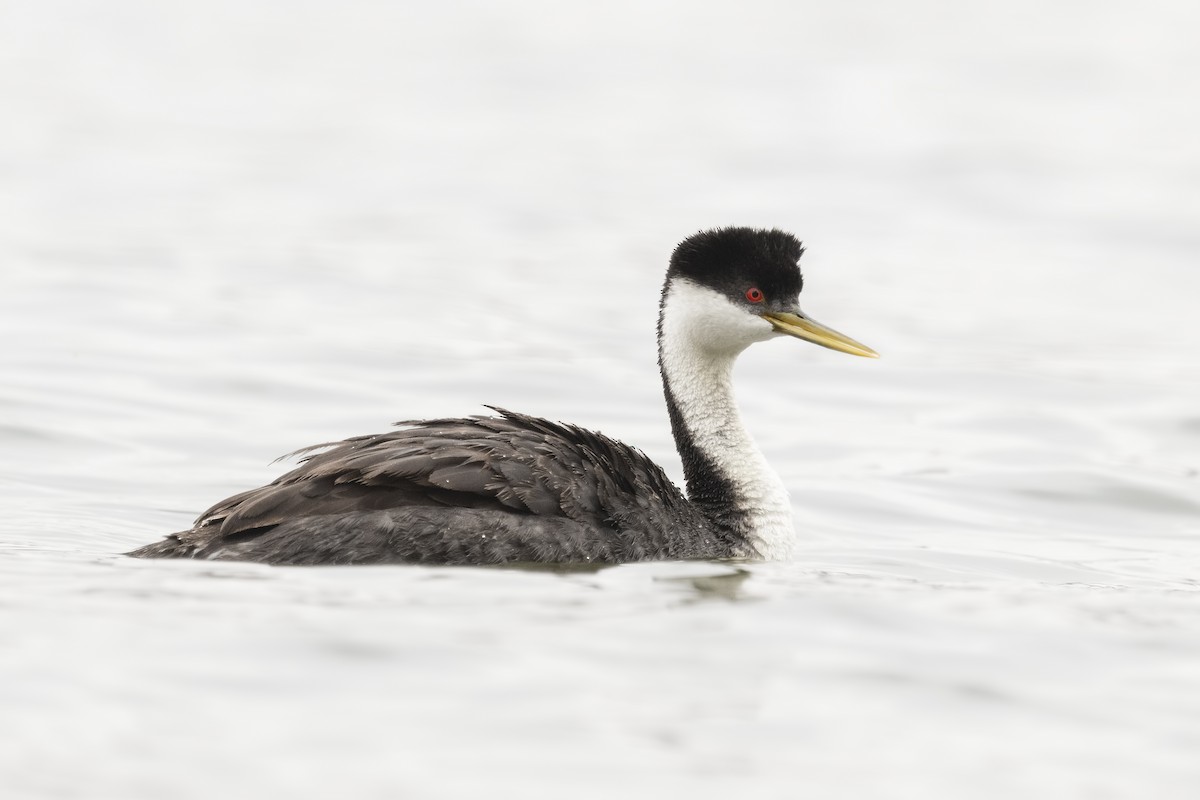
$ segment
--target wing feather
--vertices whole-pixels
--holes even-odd
[[[493,407],[497,415],[396,423],[402,427],[379,435],[361,436],[297,451],[302,463],[269,485],[228,498],[201,515],[193,532],[216,528],[222,536],[251,533],[298,519],[410,507],[486,509],[512,514],[564,519],[610,530],[618,537],[623,529],[660,529],[671,515],[690,514],[683,496],[658,466],[639,451],[595,432]]]

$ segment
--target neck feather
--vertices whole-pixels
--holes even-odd
[[[790,550],[794,537],[790,502],[782,482],[767,463],[742,422],[732,390],[732,370],[737,357],[748,344],[771,337],[769,324],[753,318],[718,294],[683,279],[670,282],[664,293],[659,323],[659,361],[673,431],[684,468],[689,500],[696,505],[715,527],[743,546],[744,555],[778,559]],[[745,336],[718,335],[740,327]]]

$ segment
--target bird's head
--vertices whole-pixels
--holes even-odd
[[[672,256],[663,292],[660,333],[683,338],[692,347],[714,354],[736,355],[751,344],[786,335],[858,356],[879,357],[874,350],[812,319],[802,312],[798,303],[803,281],[798,262],[804,250],[799,240],[784,231],[731,227],[700,232],[679,243]]]

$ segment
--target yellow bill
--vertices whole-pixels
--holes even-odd
[[[838,351],[864,357],[878,358],[879,354],[872,349],[834,330],[806,317],[788,312],[770,312],[762,314],[763,318],[772,323],[776,331]]]

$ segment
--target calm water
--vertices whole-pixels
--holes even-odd
[[[1200,779],[1200,152],[1195,3],[1013,2],[994,9],[926,3],[612,3],[587,11],[550,3],[207,3],[204,8],[122,0],[108,3],[5,4],[0,18],[0,501],[0,789],[10,798],[874,797],[1195,798]],[[133,562],[118,553],[184,527],[213,501],[276,476],[276,455],[417,416],[478,413],[485,402],[588,425],[637,444],[679,476],[659,393],[652,336],[664,259],[679,238],[714,224],[780,225],[807,240],[805,309],[884,353],[874,364],[794,342],[764,344],[744,358],[738,377],[746,419],[792,490],[801,545],[793,563],[638,565],[579,573],[410,568],[278,569],[246,564]]]

